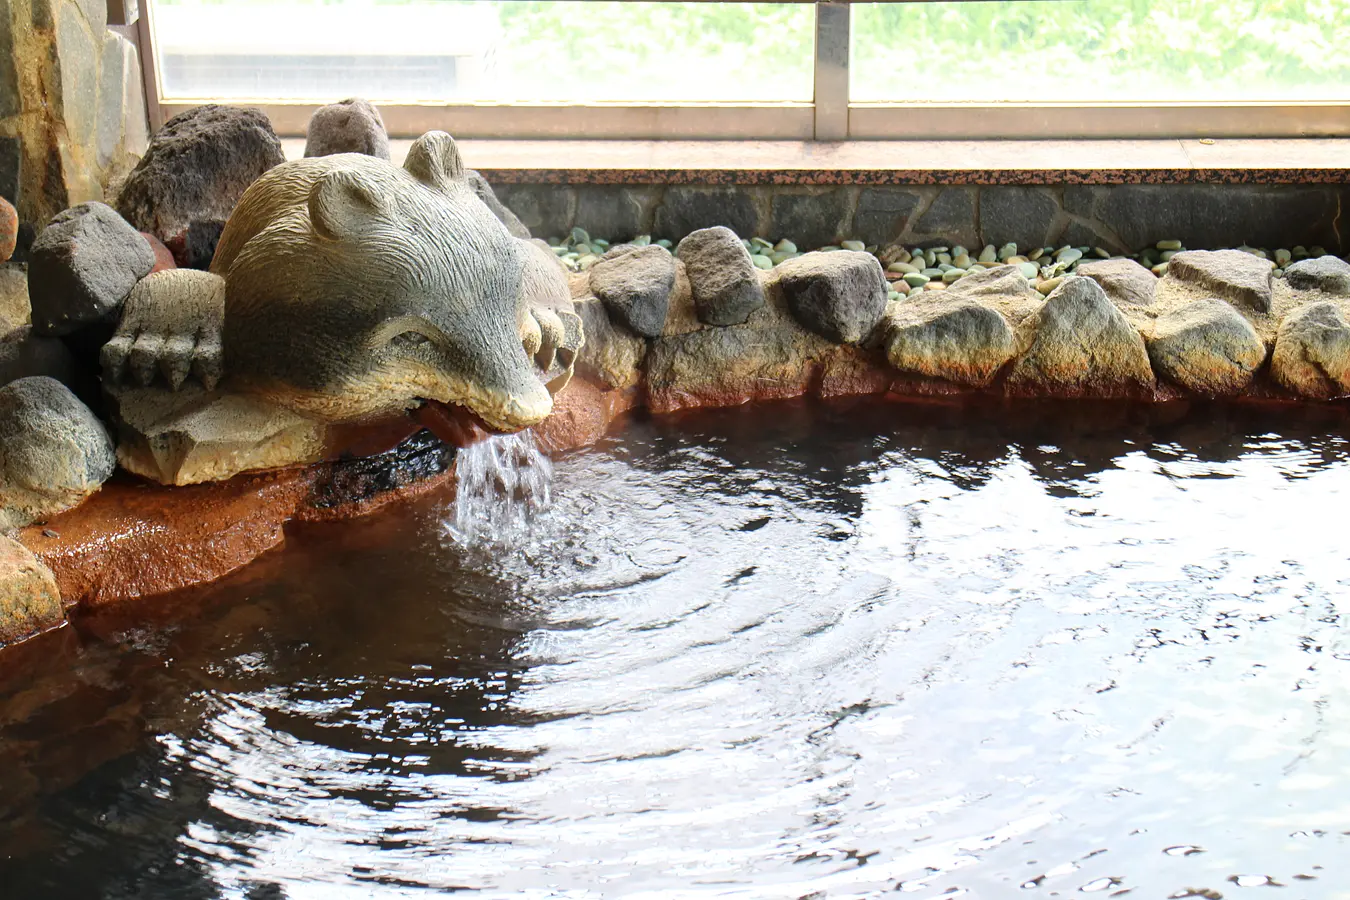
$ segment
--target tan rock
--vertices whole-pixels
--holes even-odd
[[[634,386],[641,377],[640,367],[647,350],[647,342],[624,326],[611,320],[602,302],[598,298],[590,297],[574,302],[575,309],[582,322],[585,339],[576,362],[582,373],[601,382],[613,390]]]
[[[1280,325],[1271,361],[1272,375],[1282,386],[1304,397],[1324,399],[1350,394],[1350,322],[1345,304],[1333,301],[1323,301],[1308,305],[1289,314]]]
[[[1102,286],[1108,298],[1120,306],[1150,306],[1154,301],[1159,279],[1146,268],[1133,260],[1127,259],[1111,259],[1081,262],[1076,269],[1077,274],[1091,278]]]
[[[1272,304],[1272,274],[1274,266],[1272,262],[1241,250],[1220,250],[1216,251],[1187,251],[1176,254],[1169,262],[1166,277],[1199,286],[1232,303],[1259,313],[1269,312]]]
[[[287,467],[319,461],[324,456],[327,434],[325,425],[247,396],[210,392],[194,386],[177,392],[154,388],[110,390],[117,406],[119,423],[117,457],[124,469],[162,484],[183,485],[224,480],[243,472]]]
[[[64,620],[63,606],[54,576],[25,546],[8,537],[0,536],[0,645],[24,639],[61,624]]]
[[[1023,324],[1034,336],[1027,352],[1015,363],[1007,384],[1013,393],[1074,397],[1110,397],[1131,396],[1154,387],[1154,380],[1144,341],[1119,309],[1109,301],[1100,285],[1090,278],[1070,277],[1051,293],[1041,308]]]
[[[0,337],[31,323],[31,312],[28,295],[26,271],[19,265],[0,265]]]
[[[837,345],[804,329],[775,306],[771,295],[770,305],[754,313],[745,325],[715,327],[653,340],[646,361],[647,406],[655,413],[707,406],[729,406],[759,399],[777,399],[800,396],[809,390],[818,364],[838,349]]]
[[[1210,396],[1234,395],[1246,389],[1265,358],[1265,346],[1251,324],[1230,304],[1219,298],[1198,301],[1173,310],[1158,318],[1154,331],[1147,341],[1149,357],[1160,376],[1194,393]]]
[[[888,304],[884,322],[887,359],[897,370],[979,387],[988,386],[1001,368],[1017,353],[1015,334],[1007,321],[997,310],[951,291]]]

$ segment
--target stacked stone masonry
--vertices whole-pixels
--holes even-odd
[[[1132,253],[1164,237],[1177,236],[1196,249],[1254,246],[1321,246],[1336,254],[1350,253],[1350,235],[1344,227],[1343,210],[1350,211],[1350,186],[1343,183],[1280,185],[1254,183],[1005,185],[1001,184],[800,186],[758,184],[717,186],[520,183],[497,185],[496,194],[536,236],[565,235],[575,226],[620,242],[642,234],[677,241],[694,230],[722,225],[742,236],[761,235],[774,240],[789,238],[805,251],[854,239],[869,245],[961,244],[969,247],[1014,242],[1022,246],[1094,246],[1116,253]]]

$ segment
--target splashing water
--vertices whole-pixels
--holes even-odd
[[[464,546],[510,543],[526,534],[534,517],[550,504],[553,472],[551,461],[538,447],[532,431],[527,430],[515,434],[495,435],[460,451],[457,460],[457,490],[451,518],[445,523],[446,531],[455,542]]]

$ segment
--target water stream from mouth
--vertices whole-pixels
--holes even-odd
[[[493,435],[460,451],[456,461],[457,491],[450,515],[445,522],[446,533],[461,547],[510,544],[528,532],[533,517],[550,504],[553,473],[551,461],[539,448],[532,432],[528,430],[514,434]]]

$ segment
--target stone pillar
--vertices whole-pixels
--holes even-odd
[[[118,31],[108,28],[108,0],[0,0],[0,193],[16,205],[21,222],[20,253],[25,249],[22,233],[40,229],[57,211],[87,200],[107,200],[144,151],[148,141],[148,127],[139,54],[135,45]]]

